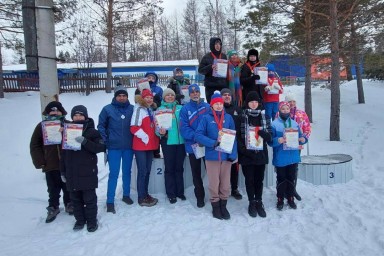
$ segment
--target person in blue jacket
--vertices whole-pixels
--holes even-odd
[[[129,205],[133,204],[133,201],[130,196],[131,170],[133,155],[132,144],[133,136],[130,130],[131,119],[133,112],[133,105],[131,105],[128,99],[128,93],[125,87],[121,86],[117,86],[114,91],[114,96],[111,104],[106,105],[99,114],[98,129],[107,147],[107,157],[110,171],[109,175],[107,193],[107,212],[116,213],[115,209],[114,200],[120,168],[122,165],[122,178],[123,194],[122,201]]]
[[[210,199],[212,206],[212,213],[214,218],[230,220],[230,215],[226,207],[228,198],[231,191],[230,180],[232,163],[237,159],[237,143],[234,141],[231,152],[227,153],[217,150],[220,146],[219,133],[223,132],[223,128],[229,129],[234,131],[233,137],[235,134],[235,124],[232,116],[226,113],[224,109],[224,102],[219,91],[215,91],[211,98],[210,104],[212,109],[202,119],[196,131],[195,140],[200,144],[205,145],[205,159],[207,171],[210,195]]]
[[[205,206],[204,197],[205,199],[205,193],[203,185],[203,181],[201,175],[201,158],[197,159],[191,146],[198,144],[195,140],[195,132],[202,117],[207,114],[210,108],[210,105],[200,98],[200,90],[199,85],[193,84],[188,87],[190,99],[190,102],[184,105],[180,111],[180,131],[181,135],[184,139],[185,143],[185,149],[189,156],[189,160],[193,179],[194,191],[197,201],[197,207],[201,208]]]
[[[272,142],[267,143],[273,147],[273,160],[272,162],[275,167],[277,178],[277,209],[282,211],[284,204],[284,197],[287,196],[288,200],[288,204],[290,208],[294,209],[298,208],[294,201],[294,193],[295,187],[294,185],[296,169],[298,168],[298,163],[301,161],[299,149],[288,149],[285,144],[286,142],[285,131],[290,128],[298,130],[298,136],[299,144],[302,145],[306,143],[307,139],[303,134],[297,122],[290,118],[290,106],[288,102],[283,101],[279,103],[278,111],[279,109],[279,115],[272,123]]]

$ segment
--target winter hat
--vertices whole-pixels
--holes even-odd
[[[181,72],[183,73],[183,70],[181,68],[177,67],[173,70],[173,75],[176,76],[176,73]]]
[[[290,106],[288,102],[286,101],[281,101],[279,104],[278,108],[279,110],[284,106],[288,106],[286,107],[290,108]]]
[[[170,88],[166,88],[166,90],[165,88],[162,95],[164,100],[165,96],[166,96],[170,94],[173,94],[171,95],[175,96],[175,92],[171,89]]]
[[[228,60],[231,56],[235,55],[238,55],[238,52],[235,50],[231,50],[227,52]]]
[[[60,102],[56,101],[51,101],[53,102],[48,103],[44,110],[42,114],[45,115],[49,115],[50,112],[53,111],[59,110],[61,112],[64,117],[67,113]]]
[[[291,94],[286,95],[285,100],[286,102],[295,101],[296,101],[296,98],[294,94],[290,93]]]
[[[225,88],[220,91],[221,95],[223,95],[227,93],[231,95],[229,96],[232,96],[232,91],[230,89],[226,88]]]
[[[152,96],[153,98],[153,95],[151,91],[152,90],[146,89],[145,89],[141,92],[141,96],[143,99],[148,96]]]
[[[114,90],[114,97],[116,97],[121,94],[123,94],[127,96],[128,98],[128,93],[126,88],[125,87],[120,85],[121,86],[116,86]]]
[[[249,102],[254,101],[258,101],[256,102],[261,103],[260,97],[258,93],[255,91],[250,91],[247,95],[245,101],[245,106],[247,107]]]
[[[269,64],[266,65],[266,66],[268,70],[268,72],[272,71],[275,72],[275,68],[274,64],[269,63]]]
[[[188,89],[190,95],[193,91],[200,92],[200,89],[198,84],[193,84],[188,87]]]
[[[224,103],[224,102],[221,95],[219,91],[215,91],[213,95],[211,97],[210,106],[213,106],[214,104],[219,102]]]
[[[87,118],[88,120],[88,115],[87,108],[85,106],[81,105],[76,105],[78,106],[74,106],[71,111],[71,116],[72,120],[73,118],[76,114],[80,114],[84,116],[86,120]]]
[[[250,55],[251,56],[252,55],[257,57],[258,59],[259,54],[257,50],[255,49],[250,49],[247,54],[247,58],[248,60]]]

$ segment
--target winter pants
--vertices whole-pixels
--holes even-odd
[[[231,174],[230,178],[231,188],[232,191],[238,189],[238,182],[239,168],[239,164],[237,163],[235,163],[231,165]]]
[[[164,174],[166,193],[169,198],[174,198],[184,195],[184,179],[183,175],[184,171],[184,162],[186,153],[185,152],[185,147],[183,144],[177,145],[167,145],[166,139],[161,140],[161,145],[164,157],[164,161],[165,169]]]
[[[79,222],[88,223],[88,225],[93,225],[97,223],[97,200],[96,189],[91,189],[89,190],[71,191],[70,195],[74,208],[74,215],[75,219]]]
[[[293,164],[282,167],[274,167],[276,168],[277,180],[277,186],[276,184],[277,192],[277,197],[279,198],[283,198],[286,196],[285,195],[289,198],[293,196],[294,194],[294,186],[295,174],[297,167],[298,169],[298,164]]]
[[[47,185],[47,190],[49,197],[48,203],[51,208],[51,206],[55,207],[59,207],[60,192],[63,191],[63,200],[65,207],[70,201],[70,196],[68,191],[67,190],[66,185],[61,179],[61,174],[59,170],[51,170],[53,171],[49,171],[45,172],[46,181]]]
[[[245,179],[245,183],[248,199],[249,201],[258,200],[262,200],[263,184],[264,177],[265,171],[265,164],[261,165],[244,165],[243,164],[242,169]]]
[[[210,202],[217,202],[220,200],[227,200],[230,194],[230,171],[232,163],[228,161],[212,161],[206,160],[206,164],[208,179],[208,186],[210,194]]]
[[[107,203],[114,203],[115,194],[119,175],[120,170],[120,166],[122,166],[122,176],[123,196],[130,196],[131,172],[132,163],[133,157],[133,150],[129,149],[123,150],[108,150],[108,155],[109,171],[110,171],[109,175],[107,193]]]
[[[275,119],[276,115],[278,112],[278,106],[279,102],[266,102],[264,103],[265,111],[265,116],[272,119],[272,122]]]
[[[147,151],[140,151],[136,150],[134,151],[136,160],[137,168],[137,184],[138,200],[140,201],[147,197],[148,195],[148,190],[149,180],[151,169],[153,157],[153,150]]]
[[[204,162],[204,158],[202,158],[196,159],[195,155],[193,153],[189,153],[189,158],[191,169],[193,179],[194,191],[197,200],[204,200],[205,196],[205,194],[202,177],[201,174],[202,174],[201,165],[201,160],[203,159]]]

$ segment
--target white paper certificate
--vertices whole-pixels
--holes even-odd
[[[64,134],[63,145],[63,149],[72,150],[80,150],[81,148],[81,144],[75,140],[76,137],[81,136],[82,136],[83,126],[83,124],[75,124],[65,123],[64,126]]]
[[[213,76],[216,77],[226,78],[227,76],[228,64],[228,60],[222,59],[215,59],[214,62],[215,65],[216,63],[217,68],[218,69],[213,71]]]
[[[137,82],[137,87],[140,91],[140,92],[144,89],[149,89],[150,91],[150,86],[149,82],[147,78],[141,78],[143,79],[139,79]]]
[[[259,130],[261,130],[261,127],[250,127],[248,128],[247,137],[247,141],[246,148],[250,150],[263,150],[263,139],[262,137],[257,135]]]
[[[279,94],[280,85],[279,85],[277,80],[275,79],[271,87],[272,87],[271,90],[268,91],[268,94]]]
[[[61,125],[61,121],[59,120],[55,120],[53,121],[43,121],[42,124],[42,128],[44,145],[48,145],[61,144],[62,140],[62,135],[60,131]]]
[[[197,144],[199,143],[194,143],[196,144],[192,144],[191,146],[195,155],[196,159],[199,159],[205,156],[205,147],[203,146],[201,147]]]
[[[285,141],[283,149],[286,150],[295,150],[299,149],[299,143],[298,138],[299,140],[299,134],[297,129],[291,128],[286,128],[284,134]]]
[[[219,146],[215,148],[215,150],[227,153],[232,153],[233,148],[235,139],[236,132],[237,131],[224,128],[219,132],[219,136],[218,141],[220,142]]]
[[[255,75],[259,75],[260,76],[260,80],[256,80],[256,84],[268,84],[268,69],[265,67],[255,67],[254,69],[254,73]]]
[[[158,128],[162,128],[168,130],[172,128],[172,125],[173,111],[169,109],[163,109],[155,112],[155,114],[156,124]]]
[[[185,104],[189,102],[190,102],[189,92],[188,87],[188,85],[184,85],[186,86],[181,86],[180,89],[182,95],[184,95],[184,97],[181,101],[180,104]]]

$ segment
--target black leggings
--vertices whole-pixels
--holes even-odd
[[[265,169],[265,164],[263,165],[246,165],[242,166],[242,170],[245,178],[245,182],[248,199],[249,201],[258,200],[262,200],[263,184]]]

